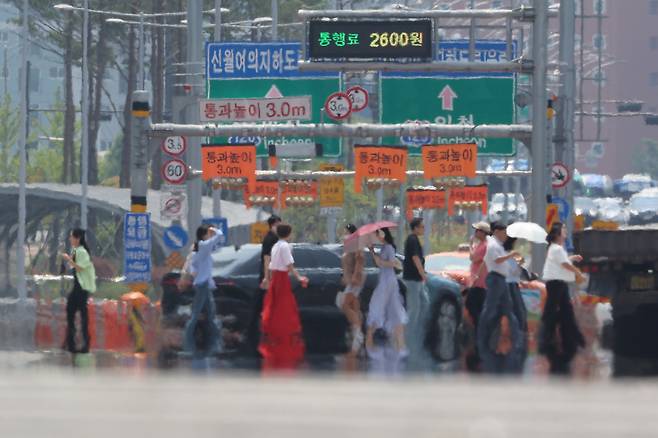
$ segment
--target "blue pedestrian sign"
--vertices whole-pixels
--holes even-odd
[[[202,220],[202,223],[207,224],[221,231],[223,237],[219,241],[219,246],[226,246],[228,241],[228,223],[227,219],[222,217],[216,218],[207,218]]]
[[[183,248],[187,245],[189,240],[187,231],[179,225],[173,225],[165,229],[163,238],[165,246],[170,249],[174,250],[178,250]]]
[[[124,275],[127,282],[136,283],[151,282],[151,230],[150,215],[146,213],[126,213],[124,220]]]

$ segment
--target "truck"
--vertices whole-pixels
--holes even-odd
[[[658,224],[622,227],[618,229],[588,229],[574,233],[574,242],[575,252],[583,257],[580,267],[589,277],[587,292],[591,295],[610,300],[612,307],[612,324],[609,331],[604,329],[603,333],[608,332],[612,350],[614,354],[613,367],[615,376],[633,376],[658,375]]]

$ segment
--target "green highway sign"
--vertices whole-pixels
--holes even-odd
[[[430,122],[444,124],[465,124],[470,125],[493,124],[511,124],[516,121],[514,99],[516,87],[515,75],[503,73],[444,73],[440,74],[404,73],[383,73],[381,78],[380,99],[380,122],[385,123],[400,123],[408,121]],[[478,143],[478,154],[482,156],[511,156],[515,154],[514,141],[510,139],[475,138],[467,136],[464,138],[419,138],[408,137],[383,139],[385,144],[404,144],[409,146],[410,155],[420,155],[420,148],[423,144],[460,143]],[[497,40],[476,40],[474,56],[476,61],[486,63],[497,63],[509,60],[507,41]],[[468,61],[470,49],[469,40],[439,40],[435,63]],[[511,57],[516,53],[516,42],[512,42]]]
[[[493,124],[514,124],[514,79],[510,77],[450,78],[428,77],[382,77],[381,82],[380,118],[382,123],[401,123],[409,121],[429,122],[443,124],[463,124],[470,125]],[[420,148],[423,144],[460,143],[478,143],[478,155],[510,156],[515,154],[513,139],[491,139],[466,136],[457,138],[383,138],[383,144],[407,144],[411,155],[420,155]]]
[[[293,123],[296,119],[301,123],[336,123],[321,112],[328,96],[342,89],[339,73],[301,73],[298,68],[301,47],[299,43],[274,43],[208,43],[206,47],[207,107],[211,109],[208,114],[201,114],[202,119],[233,123],[260,121],[264,123]],[[213,138],[213,142],[234,144],[253,143],[257,145],[257,156],[267,157],[269,144],[278,146],[322,143],[324,157],[341,157],[341,140],[336,138],[271,137],[263,138],[237,136],[226,138]]]

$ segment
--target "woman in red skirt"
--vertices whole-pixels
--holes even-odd
[[[270,369],[293,368],[302,361],[304,354],[304,344],[302,336],[302,331],[296,299],[293,294],[289,274],[293,274],[304,288],[308,283],[308,279],[300,275],[294,267],[294,261],[289,241],[291,237],[292,229],[289,224],[280,224],[276,227],[279,240],[272,249],[269,270],[269,286],[265,296],[261,322],[262,334],[259,350],[265,361],[264,368]]]

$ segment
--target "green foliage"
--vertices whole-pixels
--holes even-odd
[[[443,217],[436,219],[439,215],[435,215],[435,219],[430,236],[430,247],[425,249],[425,253],[429,254],[437,252],[456,251],[459,245],[463,243],[468,242],[469,238],[470,228],[463,224],[460,224],[449,221],[447,217]],[[444,213],[442,216],[446,216]]]
[[[121,168],[121,157],[123,142],[123,137],[119,136],[115,140],[106,155],[104,155],[99,164],[99,178],[102,183],[120,176]]]
[[[55,96],[55,101],[52,107],[59,111],[54,111],[45,113],[46,120],[42,123],[38,122],[31,125],[29,142],[36,145],[36,140],[40,137],[50,138],[50,146],[42,149],[32,149],[28,150],[28,165],[27,170],[28,178],[28,182],[32,183],[41,182],[60,182],[63,168],[63,143],[65,120],[65,114],[64,110],[65,104],[58,89]],[[80,142],[76,139],[74,149],[75,163],[79,163],[80,149]],[[76,133],[81,130],[78,122],[75,127]]]
[[[17,146],[20,118],[18,109],[12,103],[11,95],[6,94],[2,100],[0,107],[0,181],[5,183],[12,182],[17,180],[18,168],[15,164],[17,157]]]
[[[654,179],[658,179],[658,141],[651,139],[643,139],[642,144],[635,149],[632,159],[632,165],[635,172],[649,174]]]

